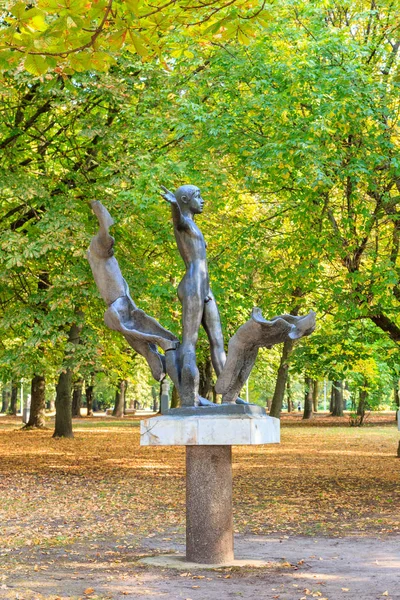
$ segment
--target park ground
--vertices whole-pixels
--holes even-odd
[[[396,457],[399,436],[392,412],[375,416],[362,428],[349,427],[348,417],[336,419],[320,415],[311,422],[302,422],[299,415],[285,416],[282,421],[282,440],[280,445],[234,448],[234,509],[236,557],[261,558],[269,564],[263,569],[179,571],[143,566],[138,561],[145,556],[184,550],[184,448],[152,448],[139,446],[139,419],[80,419],[74,421],[75,440],[52,440],[52,421],[44,431],[20,431],[20,419],[0,417],[0,598],[20,600],[72,598],[97,599],[147,598],[156,600],[223,600],[227,598],[297,600],[316,598],[332,600],[355,599],[400,599],[400,459]]]

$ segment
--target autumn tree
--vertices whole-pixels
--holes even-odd
[[[103,199],[116,217],[115,235],[118,257],[135,299],[165,326],[179,333],[180,309],[175,290],[181,272],[168,214],[158,199],[158,185],[176,186],[184,180],[196,181],[205,194],[210,276],[228,338],[247,317],[253,305],[260,305],[266,317],[293,309],[291,293],[298,287],[304,295],[301,310],[316,308],[329,342],[322,336],[298,344],[290,363],[307,364],[313,379],[328,373],[332,380],[342,380],[351,369],[349,353],[368,344],[359,333],[348,336],[347,322],[372,324],[385,351],[394,350],[399,340],[398,303],[399,270],[397,130],[398,94],[396,23],[400,14],[395,4],[383,1],[378,10],[361,0],[350,7],[341,2],[281,3],[272,10],[267,4],[255,9],[250,2],[208,3],[196,8],[187,2],[152,6],[145,2],[103,1],[66,5],[39,0],[29,4],[10,2],[0,24],[3,112],[0,127],[2,154],[0,269],[1,329],[7,340],[0,353],[0,366],[5,376],[18,378],[39,373],[54,382],[61,375],[68,351],[68,332],[76,321],[76,309],[84,313],[84,327],[72,370],[86,377],[119,352],[117,340],[98,323],[102,307],[84,259],[85,248],[97,225],[87,205],[91,198]],[[45,290],[37,289],[44,272],[49,284]],[[335,362],[337,345],[346,359]],[[380,330],[388,339],[388,346],[380,337]]]

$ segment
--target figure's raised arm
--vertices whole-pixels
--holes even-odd
[[[168,190],[165,186],[161,186],[163,192],[160,192],[161,196],[171,205],[172,215],[175,228],[182,229],[187,227],[186,219],[184,215],[183,215],[176,197],[174,193]]]

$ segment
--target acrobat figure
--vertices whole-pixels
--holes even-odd
[[[206,243],[200,230],[194,221],[195,215],[202,212],[204,203],[199,188],[192,185],[185,185],[178,188],[174,194],[162,185],[163,192],[162,196],[171,206],[175,237],[179,251],[185,264],[186,272],[178,287],[178,296],[182,306],[182,342],[177,351],[177,357],[180,382],[180,392],[182,405],[193,406],[198,404],[199,373],[196,364],[196,346],[200,324],[204,327],[209,340],[212,363],[217,376],[221,373],[226,361],[223,336],[218,308],[210,288],[206,254]]]
[[[98,233],[92,238],[87,256],[99,291],[108,308],[104,316],[105,323],[111,329],[121,332],[134,350],[145,357],[151,369],[153,377],[160,382],[166,374],[165,356],[158,352],[157,346],[161,347],[164,351],[173,350],[179,345],[177,338],[169,331],[164,328],[153,318],[137,307],[130,295],[128,285],[123,277],[114,254],[114,239],[109,233],[109,229],[114,222],[107,209],[98,201],[93,201],[91,205],[99,223]]]

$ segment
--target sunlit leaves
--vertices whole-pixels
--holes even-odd
[[[236,0],[227,4],[220,2],[194,6],[190,1],[159,3],[155,5],[148,0],[38,0],[33,8],[23,1],[11,2],[0,23],[0,41],[3,51],[10,48],[22,54],[49,55],[57,57],[57,65],[66,73],[75,69],[82,71],[83,62],[71,57],[84,51],[110,53],[115,58],[124,47],[143,58],[165,54],[172,32],[181,32],[185,34],[187,46],[190,39],[210,44],[234,39],[242,44],[248,44],[271,15],[270,8],[261,9],[244,0]],[[96,61],[92,69],[106,70],[113,63],[108,60]],[[30,72],[39,76],[43,67]],[[51,71],[54,65],[48,64]]]
[[[44,74],[47,70],[49,65],[45,58],[39,55],[28,55],[24,62],[24,66],[26,70],[36,76]]]

